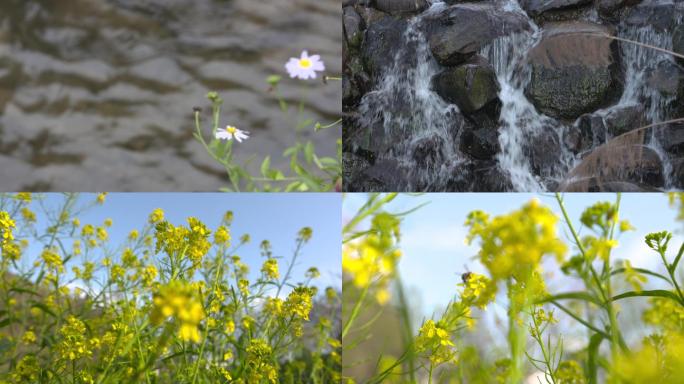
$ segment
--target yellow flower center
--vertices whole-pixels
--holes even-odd
[[[237,130],[235,127],[231,126],[227,126],[226,129],[227,132],[231,134],[235,134]]]
[[[311,60],[302,58],[304,59],[300,59],[299,63],[300,67],[304,68],[308,68],[312,66],[312,64]]]

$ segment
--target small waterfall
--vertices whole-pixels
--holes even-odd
[[[361,125],[370,132],[382,126],[382,133],[388,150],[380,155],[385,158],[397,160],[402,168],[410,175],[410,179],[419,182],[421,189],[440,190],[446,188],[444,184],[451,176],[449,174],[462,157],[457,151],[459,133],[463,122],[457,106],[446,102],[431,89],[431,79],[441,69],[430,52],[427,40],[421,29],[424,21],[445,7],[440,1],[419,16],[411,19],[405,32],[403,47],[396,52],[393,66],[383,76],[375,90],[364,96],[360,104]],[[417,164],[414,155],[417,146],[425,140],[430,140],[440,148],[430,148],[439,154],[434,158],[428,156],[428,160],[423,164]],[[416,190],[416,185],[406,185],[401,189]]]
[[[448,7],[442,0],[433,0],[429,9],[410,19],[400,48],[395,52],[394,61],[379,78],[374,90],[363,96],[358,110],[360,127],[376,137],[378,159],[395,161],[401,170],[398,189],[440,191],[453,189],[453,182],[462,179],[473,183],[468,164],[479,164],[459,149],[461,134],[470,118],[462,116],[457,106],[444,101],[432,88],[432,78],[443,69],[432,56],[426,36],[428,25]],[[526,64],[528,51],[542,39],[542,31],[521,7],[517,0],[494,0],[497,9],[524,15],[529,24],[529,30],[510,34],[495,39],[478,51],[494,68],[500,88],[498,96],[501,103],[498,132],[500,151],[495,158],[497,166],[509,177],[513,191],[546,191],[579,179],[599,178],[600,171],[584,164],[580,172],[572,173],[588,153],[574,154],[564,143],[564,136],[583,121],[578,118],[574,123],[555,119],[540,113],[524,94],[532,74]],[[609,117],[635,106],[643,106],[646,125],[671,119],[674,96],[665,96],[650,84],[652,73],[660,62],[673,62],[671,55],[620,40],[619,45],[624,79],[624,90],[617,104],[593,112],[591,118],[603,118],[606,127]],[[635,27],[623,21],[616,27],[618,37],[665,49],[672,48],[672,31],[657,30],[654,26]],[[666,189],[675,187],[672,162],[659,140],[661,129],[650,129],[645,145],[655,152],[662,161]],[[589,152],[615,138],[608,132],[594,132],[594,141]],[[599,24],[606,24],[593,7],[582,19]],[[632,135],[636,145],[639,139]]]
[[[623,64],[625,72],[625,88],[621,98],[615,108],[626,105],[640,104],[645,106],[645,115],[647,124],[659,123],[670,118],[670,108],[675,96],[666,96],[649,85],[649,75],[659,63],[675,61],[671,55],[646,47],[627,42],[620,42]],[[637,28],[621,25],[618,31],[619,37],[655,47],[671,50],[672,45],[671,31],[660,31],[651,26]],[[673,169],[671,160],[658,139],[658,134],[665,127],[657,127],[652,129],[647,145],[656,152],[662,161],[665,189],[673,188]]]
[[[538,42],[541,36],[541,29],[529,18],[530,31],[501,37],[481,49],[480,54],[486,57],[494,67],[501,88],[499,95],[502,105],[500,116],[501,127],[499,133],[499,141],[502,151],[496,156],[500,167],[509,174],[514,190],[523,191],[542,191],[546,189],[543,180],[534,174],[531,168],[529,152],[532,140],[546,131],[557,134],[560,143],[563,126],[558,122],[539,113],[526,97],[524,91],[530,77],[529,69],[524,64],[527,51]],[[558,164],[551,167],[556,173],[567,169],[572,161],[572,155],[566,151],[562,152]],[[505,10],[518,13],[527,16],[516,0],[507,0],[503,5]]]

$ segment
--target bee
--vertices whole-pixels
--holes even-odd
[[[472,272],[468,272],[470,271],[463,273],[461,276],[463,283],[467,283],[470,278],[472,274]]]

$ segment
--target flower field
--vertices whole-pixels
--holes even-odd
[[[298,264],[311,262],[306,253],[315,231],[307,226],[298,231],[289,257],[281,257],[268,240],[259,243],[260,256],[239,257],[252,239],[249,234],[233,235],[239,220],[234,224],[232,211],[224,212],[219,226],[210,228],[198,218],[190,217],[183,223],[172,223],[161,209],[153,209],[142,227],[131,228],[120,245],[109,238],[117,224],[110,218],[98,223],[82,222],[80,217],[90,211],[106,210],[107,196],[102,193],[90,201],[79,195],[51,196],[49,205],[42,196],[23,193],[0,196],[0,236],[2,255],[0,266],[0,383],[327,383],[339,381],[341,358],[339,334],[339,288],[320,288],[316,282],[321,273],[315,266],[300,274]]]

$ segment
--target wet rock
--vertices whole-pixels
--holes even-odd
[[[375,192],[398,191],[403,191],[406,187],[408,178],[408,174],[405,170],[401,168],[397,160],[391,159],[392,160],[383,159],[377,161],[375,164],[367,168],[358,174],[359,175],[351,180],[349,192]]]
[[[609,183],[629,183],[639,185],[646,185],[654,187],[662,187],[664,183],[663,166],[659,155],[652,149],[644,145],[634,144],[629,140],[618,138],[607,143],[593,150],[591,154],[585,157],[580,164],[570,171],[566,180],[559,186],[559,190],[567,190],[571,186],[573,191],[589,191],[593,184],[598,185],[605,185]]]
[[[605,137],[605,133],[602,120],[600,117],[588,114],[581,117],[578,120],[574,125],[567,127],[563,133],[563,143],[572,153],[577,154],[587,151],[594,146],[596,141],[594,132],[598,130],[593,128],[595,126],[599,126],[604,138]]]
[[[363,37],[363,33],[362,31],[364,27],[362,18],[353,7],[345,7],[343,10],[343,25],[346,42],[352,49],[356,49],[360,47]]]
[[[669,30],[674,26],[676,19],[675,17],[677,10],[674,3],[657,0],[645,1],[631,9],[628,13],[625,21],[626,25],[638,27],[650,26],[659,31]]]
[[[620,10],[627,6],[631,6],[639,3],[643,0],[598,0],[596,4],[596,8],[601,16],[611,18],[615,16]]]
[[[485,58],[480,56],[476,56],[467,63],[456,67],[448,68],[433,77],[432,82],[433,89],[446,101],[456,104],[463,113],[470,114],[482,108],[489,103],[497,99],[497,95],[500,90],[495,71]]]
[[[684,123],[678,123],[674,124],[671,124],[654,128],[655,130],[655,135],[662,148],[672,156],[679,157],[684,157]]]
[[[343,109],[348,110],[357,105],[365,93],[369,91],[371,86],[371,78],[364,72],[361,60],[358,56],[353,56],[349,59],[346,59],[344,65],[342,86],[343,96]]]
[[[369,25],[366,31],[364,41],[361,50],[361,55],[366,71],[373,76],[379,76],[394,64],[395,54],[404,44],[403,34],[408,25],[406,21],[402,20],[397,20],[390,17],[386,17]]]
[[[619,136],[633,130],[647,125],[647,122],[644,109],[642,105],[626,105],[613,108],[606,114],[603,120],[604,121],[607,132],[613,137]]]
[[[375,0],[375,7],[379,10],[396,15],[419,13],[426,9],[429,5],[427,0]]]
[[[388,14],[380,11],[367,5],[357,4],[354,8],[361,17],[363,21],[365,26],[367,26],[388,16]]]
[[[558,165],[559,155],[562,151],[561,146],[561,140],[558,134],[551,130],[545,130],[530,138],[528,147],[526,150],[534,174],[546,177],[552,176],[556,174],[556,169]]]
[[[481,160],[491,160],[500,150],[500,144],[498,138],[498,132],[496,129],[471,127],[471,129],[465,129],[461,136],[461,139],[459,149],[476,159]]]
[[[613,33],[609,28],[588,22],[564,22],[562,23],[551,23],[546,26],[541,41],[528,52],[528,62],[531,67],[531,79],[525,91],[530,100],[540,112],[555,118],[574,119],[583,114],[608,105],[617,100],[622,91],[622,84],[616,42],[595,34]]]
[[[585,5],[590,4],[593,0],[523,0],[519,2],[521,6],[531,17],[536,17],[545,12],[554,11],[558,11],[576,8]]]
[[[505,192],[513,190],[513,186],[510,180],[510,176],[503,170],[499,167],[495,161],[486,161],[484,162],[478,162],[474,164],[471,172],[473,183],[468,190],[475,192]]]
[[[343,173],[343,191],[351,191],[355,189],[353,183],[350,182],[354,179],[354,177],[370,166],[371,164],[365,157],[361,156],[348,152],[344,152],[342,157]]]
[[[650,87],[659,91],[662,95],[667,97],[674,96],[684,97],[684,71],[676,64],[668,60],[666,60],[659,63],[648,75],[648,84]]]
[[[441,64],[447,66],[457,65],[465,61],[479,51],[481,47],[499,37],[529,29],[529,25],[525,16],[514,12],[506,11],[496,7],[492,4],[478,3],[468,3],[453,6],[448,8],[440,14],[436,16],[429,29],[428,38],[430,49],[437,61]]]
[[[445,157],[444,146],[444,140],[436,134],[434,134],[427,137],[417,139],[413,144],[413,158],[417,165],[424,168],[433,166],[442,163]]]
[[[674,30],[672,37],[672,41],[673,51],[679,54],[684,55],[684,25],[677,25]],[[684,58],[676,58],[680,63],[684,63]]]
[[[672,178],[674,188],[684,189],[684,158],[680,158],[672,161]]]
[[[659,191],[658,189],[647,185],[642,185],[630,182],[612,181],[601,181],[600,179],[592,177],[584,180],[576,180],[572,182],[559,185],[557,191],[560,192],[636,192],[654,192]]]

